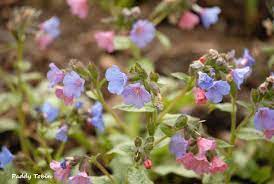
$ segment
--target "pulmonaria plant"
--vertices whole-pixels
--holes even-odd
[[[40,28],[38,34],[37,32],[36,40],[40,49],[43,50],[47,48],[60,34],[60,28],[59,30],[60,22],[60,21],[58,17],[55,16],[43,22],[39,27]]]
[[[192,30],[198,23],[199,25],[199,17],[195,14],[189,11],[187,11],[182,14],[178,23],[178,25],[181,29],[186,30]]]
[[[41,113],[42,111],[43,116],[46,120],[46,121],[50,123],[52,122],[58,117],[59,113],[59,109],[55,107],[51,104],[47,102],[43,104],[41,108]]]
[[[114,37],[115,35],[113,31],[106,31],[104,32],[103,31],[95,33],[94,37],[96,41],[98,46],[101,48],[105,49],[107,52],[111,53],[113,52],[115,48],[114,47]]]
[[[3,169],[5,168],[5,166],[13,161],[14,157],[12,153],[10,151],[6,146],[3,146],[1,151],[0,154],[0,168]]]
[[[105,128],[102,115],[103,115],[103,107],[101,103],[97,101],[91,108],[89,112],[89,114],[92,116],[87,120],[89,124],[93,125],[95,127],[100,131],[98,132],[103,132]]]
[[[77,16],[82,19],[86,18],[88,14],[89,10],[89,7],[88,0],[67,0],[67,3],[69,6],[72,14]]]

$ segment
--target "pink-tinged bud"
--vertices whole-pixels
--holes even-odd
[[[212,160],[210,164],[211,164],[210,167],[210,173],[214,174],[215,173],[221,173],[225,172],[225,171],[228,167],[228,166],[223,160],[216,156],[212,159]]]
[[[263,82],[259,87],[259,91],[263,94],[267,92],[269,83],[267,82]]]
[[[207,99],[205,95],[205,91],[200,88],[195,88],[194,91],[195,99],[195,103],[199,105],[204,104],[207,102]]]
[[[146,159],[143,164],[145,165],[143,166],[147,169],[151,169],[153,165],[151,160],[150,159]]]
[[[185,12],[184,12],[181,17],[178,24],[179,27],[184,30],[190,30],[194,28],[199,22],[199,18],[196,14],[192,13],[189,11]]]
[[[204,64],[206,62],[206,58],[203,56],[199,58],[199,61]]]

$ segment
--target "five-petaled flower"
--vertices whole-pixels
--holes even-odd
[[[231,73],[233,80],[237,86],[237,87],[239,90],[242,83],[243,83],[245,79],[249,76],[250,72],[250,67],[246,67],[242,68],[237,68],[232,70]]]
[[[252,67],[255,63],[255,59],[252,56],[247,48],[245,48],[244,51],[243,56],[235,61],[237,66],[238,67],[240,68],[250,66],[248,67]]]
[[[127,78],[126,74],[120,71],[119,67],[118,67],[115,65],[111,66],[113,67],[108,68],[105,74],[105,76],[108,82],[109,82],[108,87],[109,92],[115,94],[120,95],[123,91],[127,82]]]
[[[1,151],[0,154],[0,168],[3,169],[7,164],[11,163],[14,158],[14,157],[7,147],[5,146],[3,146]]]
[[[47,79],[49,80],[50,84],[50,85],[48,86],[53,87],[59,83],[63,81],[64,76],[64,72],[57,67],[54,63],[50,63],[49,65],[50,69],[47,73]]]
[[[56,140],[58,140],[64,142],[66,142],[68,138],[67,133],[68,135],[68,126],[66,125],[64,125],[58,129],[56,134],[56,138],[55,136]]]
[[[215,24],[218,20],[218,16],[221,12],[221,9],[218,7],[214,7],[210,8],[202,8],[200,12],[199,12],[201,17],[201,21],[203,25],[205,28],[209,28],[212,24]]]
[[[41,111],[44,117],[47,121],[47,122],[51,123],[52,122],[58,117],[59,113],[59,109],[55,107],[48,102],[46,102],[42,105],[41,110]]]
[[[169,149],[171,153],[175,154],[176,158],[177,158],[181,157],[185,155],[188,147],[188,141],[184,139],[184,138],[181,134],[177,133],[178,134],[173,135],[171,138],[169,145]]]
[[[263,131],[264,134],[266,138],[271,139],[274,134],[274,110],[267,107],[260,107],[255,114],[254,121],[255,128],[258,130]]]
[[[139,48],[143,48],[149,43],[153,40],[156,31],[154,25],[150,22],[147,20],[138,20],[133,26],[130,32],[130,37],[133,43],[135,43]]]
[[[208,100],[212,101],[214,103],[218,103],[222,101],[224,95],[228,95],[230,91],[230,86],[227,81],[224,81],[220,80],[218,81],[214,81],[212,86],[209,89],[208,87],[206,94],[205,92],[205,96],[206,96]]]
[[[102,117],[103,113],[103,107],[101,103],[97,101],[91,108],[90,110],[91,118],[87,118],[89,119],[87,121],[99,130],[99,132],[103,132],[105,128],[104,126],[103,115]]]
[[[150,93],[146,90],[144,86],[139,83],[133,83],[135,84],[130,84],[127,86],[125,88],[122,93],[122,94],[125,104],[132,105],[137,108],[141,108],[147,103],[151,101],[151,97]]]
[[[104,32],[103,31],[99,32],[96,32],[94,36],[97,43],[99,47],[104,49],[108,52],[110,53],[114,51],[114,36],[115,36],[113,31],[108,31]]]
[[[54,176],[56,180],[65,182],[67,181],[71,171],[71,167],[68,162],[63,162],[67,165],[64,166],[61,166],[61,163],[54,160],[52,162],[51,160],[50,167],[53,171],[54,169]]]
[[[68,97],[79,98],[84,90],[84,86],[85,80],[80,77],[75,71],[72,71],[68,73],[64,76],[63,85],[64,83],[63,92],[66,97]]]

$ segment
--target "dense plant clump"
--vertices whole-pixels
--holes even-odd
[[[9,31],[14,37],[13,47],[17,54],[17,61],[14,65],[14,75],[1,69],[0,74],[3,78],[7,95],[14,101],[10,108],[16,108],[16,121],[14,130],[18,134],[21,151],[12,154],[7,145],[3,145],[0,154],[0,167],[5,173],[11,168],[18,173],[48,173],[54,175],[47,183],[59,182],[72,184],[111,183],[150,184],[160,175],[175,173],[185,177],[198,178],[205,183],[231,183],[232,176],[236,175],[240,167],[236,153],[239,147],[238,140],[261,140],[273,145],[274,127],[274,105],[273,100],[274,76],[271,72],[262,84],[249,92],[250,98],[243,101],[239,97],[246,80],[253,77],[256,62],[249,49],[244,49],[241,57],[237,57],[234,50],[227,52],[222,52],[212,49],[190,64],[185,74],[182,69],[165,76],[157,73],[153,65],[143,54],[143,50],[151,46],[153,42],[160,42],[167,49],[173,49],[167,36],[160,32],[157,27],[164,18],[176,16],[175,21],[179,28],[185,30],[192,30],[200,23],[206,30],[217,23],[221,12],[219,7],[202,7],[190,0],[164,0],[158,4],[150,16],[145,17],[139,7],[121,8],[113,4],[114,11],[119,10],[107,23],[118,26],[114,29],[98,30],[92,35],[99,48],[104,52],[111,54],[127,52],[131,59],[130,65],[125,62],[124,66],[117,64],[109,65],[104,71],[93,62],[85,63],[76,59],[72,59],[62,66],[49,60],[47,75],[34,80],[43,81],[38,85],[31,84],[33,73],[29,71],[29,64],[24,58],[24,45],[28,38],[33,37],[40,51],[44,52],[60,39],[62,20],[55,15],[39,24],[37,19],[41,13],[34,9],[27,7],[16,9],[8,24]],[[217,109],[230,113],[231,126],[228,138],[221,139],[209,135],[204,128],[205,120],[191,115],[186,111],[179,111],[184,106],[197,106],[206,108],[210,111]],[[90,0],[67,0],[66,2],[72,14],[84,20],[89,14]],[[236,113],[239,108],[243,108],[245,118],[239,119]],[[106,99],[110,98],[119,99],[109,103]],[[30,182],[36,183],[36,179],[32,178]],[[11,181],[8,175],[6,182]],[[106,1],[102,1],[100,5],[104,5]],[[171,81],[169,85],[165,80]]]

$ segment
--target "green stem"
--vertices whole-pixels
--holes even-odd
[[[167,138],[169,137],[165,135],[165,136],[162,137],[154,142],[154,146],[156,146]]]
[[[247,125],[250,119],[251,119],[255,112],[254,109],[252,109],[249,115],[245,117],[236,129],[236,133],[237,132],[243,127]]]
[[[102,165],[102,164],[95,159],[94,158],[93,163],[98,167],[96,168],[100,169],[100,171],[106,175],[110,180],[113,184],[115,184],[116,183],[112,176],[110,174]]]
[[[61,155],[62,155],[63,151],[64,151],[65,145],[67,143],[63,142],[62,142],[59,148],[56,153],[55,158],[57,160],[59,160]]]

